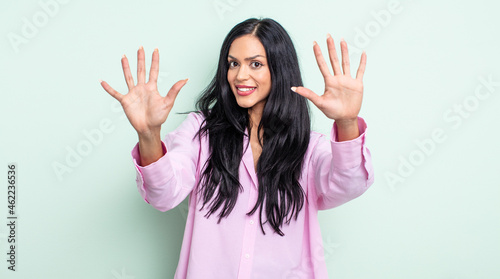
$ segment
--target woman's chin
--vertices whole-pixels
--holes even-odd
[[[241,97],[236,97],[236,100],[239,107],[247,109],[254,109],[258,111],[263,110],[265,104],[267,100],[267,98],[263,100],[255,100],[255,98],[248,98],[248,96],[244,97],[239,96]]]
[[[239,107],[247,109],[253,107],[253,106],[252,104],[244,103],[238,103]]]
[[[236,97],[237,104],[242,108],[250,108],[254,106],[255,104],[255,102],[253,102],[247,98],[244,98],[247,100],[242,100],[242,98],[240,98]]]

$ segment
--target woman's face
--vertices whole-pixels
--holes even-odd
[[[266,101],[271,89],[271,76],[267,61],[266,54],[264,47],[257,37],[250,35],[244,35],[234,40],[230,47],[228,57],[229,66],[227,78],[239,106],[245,108],[250,108],[254,111],[258,111],[262,112]]]

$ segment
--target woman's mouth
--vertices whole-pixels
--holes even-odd
[[[237,91],[238,95],[242,96],[246,96],[252,94],[256,89],[256,87],[237,87]]]

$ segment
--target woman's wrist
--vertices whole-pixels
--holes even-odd
[[[345,141],[354,139],[360,136],[359,132],[358,121],[357,116],[355,119],[351,119],[335,120],[335,124],[337,127],[337,139],[335,140],[341,141]]]
[[[139,141],[150,142],[154,142],[161,138],[160,133],[161,135],[161,131],[159,129],[157,130],[152,130],[144,132],[138,132],[138,135]]]
[[[142,166],[146,166],[156,161],[164,155],[161,140],[160,133],[155,131],[156,132],[144,133],[138,134],[139,138],[139,151],[141,160],[140,165]]]

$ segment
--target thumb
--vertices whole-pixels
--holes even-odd
[[[307,88],[300,86],[298,87],[291,87],[291,90],[304,97],[311,101],[313,104],[317,105],[317,102],[318,104],[320,100],[320,96],[315,93],[311,90]]]
[[[179,92],[183,86],[187,83],[188,79],[184,79],[186,80],[181,80],[175,83],[171,88],[165,97],[164,100],[166,104],[174,102]]]

